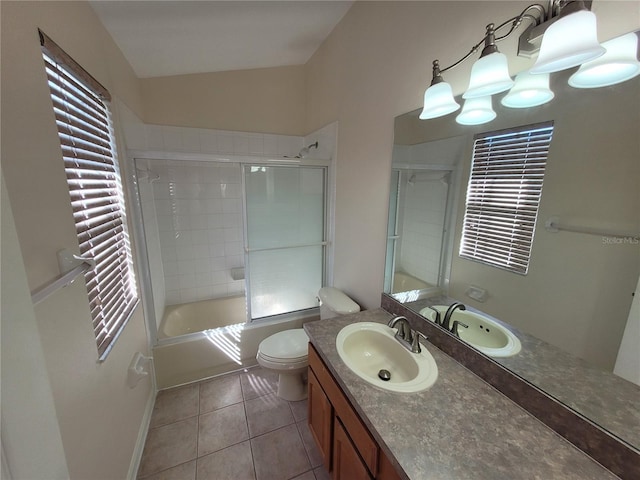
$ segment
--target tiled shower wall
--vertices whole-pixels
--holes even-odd
[[[438,279],[442,241],[442,234],[444,225],[448,186],[438,180],[418,180],[411,183],[406,182],[412,173],[402,172],[400,202],[401,208],[399,233],[401,240],[397,259],[396,270],[402,270],[433,285],[438,285]]]
[[[176,304],[245,293],[243,279],[235,280],[231,277],[231,269],[244,266],[242,226],[242,204],[241,169],[239,163],[221,163],[174,161],[147,161],[149,175],[153,182],[153,194],[159,234],[167,305]]]

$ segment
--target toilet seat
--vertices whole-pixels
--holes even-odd
[[[276,363],[286,364],[299,362],[307,359],[308,353],[308,345],[309,339],[304,330],[299,328],[282,331],[272,335],[260,342],[258,349],[258,354],[264,359]]]

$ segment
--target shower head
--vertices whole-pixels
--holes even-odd
[[[318,141],[316,141],[316,142],[306,147],[302,148],[296,157],[297,158],[304,158],[308,155],[311,148],[318,148]]]

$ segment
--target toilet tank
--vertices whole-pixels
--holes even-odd
[[[332,287],[324,287],[319,290],[318,296],[320,300],[320,315],[321,319],[326,319],[341,315],[359,312],[361,307],[345,294],[341,291]]]

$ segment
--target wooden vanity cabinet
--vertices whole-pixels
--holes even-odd
[[[309,343],[309,371],[308,422],[313,437],[321,453],[324,466],[332,475],[333,480],[400,480],[399,476],[353,408],[312,345]]]

